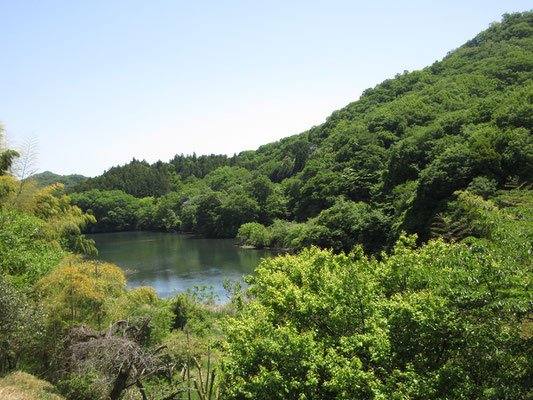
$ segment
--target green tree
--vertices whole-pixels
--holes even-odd
[[[46,232],[46,227],[43,221],[27,213],[22,213],[15,210],[0,210],[0,273],[10,276],[20,285],[32,284],[57,265],[58,261],[66,255],[59,247],[53,247]]]
[[[385,233],[389,231],[390,222],[389,218],[379,210],[368,205],[362,202],[357,203],[350,201],[339,199],[334,206],[322,211],[316,219],[316,223],[327,228],[327,230],[319,242],[314,243],[321,246],[332,248],[337,251],[350,251],[358,244],[362,245],[365,251],[371,253],[376,253],[383,249],[387,238]]]
[[[19,367],[25,361],[31,361],[31,354],[35,349],[35,345],[39,336],[42,336],[44,331],[43,310],[36,306],[21,290],[14,287],[6,275],[0,272],[0,372],[4,372]]]
[[[255,222],[251,222],[242,225],[238,231],[237,238],[245,245],[251,245],[258,248],[262,248],[269,245],[270,241],[269,235],[269,231],[262,224]]]
[[[94,189],[90,191],[79,193],[74,193],[70,195],[73,204],[76,205],[85,212],[94,216],[97,222],[90,229],[98,232],[115,231],[134,230],[137,224],[136,215],[140,206],[140,200],[131,195],[118,190],[108,191],[102,191]]]
[[[196,211],[196,229],[201,233],[209,237],[216,237],[217,233],[217,227],[216,223],[220,208],[223,202],[224,194],[219,192],[209,192],[199,200]]]
[[[257,220],[260,208],[256,200],[247,196],[245,193],[236,193],[234,192],[225,198],[218,210],[218,215],[216,219],[216,234],[220,237],[235,237],[240,226],[244,223]]]
[[[78,260],[70,258],[63,261],[61,267],[52,271],[39,281],[38,289],[54,317],[53,323],[70,321],[72,323],[77,321],[101,328],[104,319],[109,322],[104,313],[104,303],[125,295],[126,281],[123,271],[117,266],[112,264]]]
[[[527,379],[532,370],[531,342],[522,330],[532,331],[523,311],[532,312],[531,305],[521,301],[528,297],[524,277],[531,283],[531,273],[528,267],[519,268],[505,257],[496,257],[490,245],[480,243],[474,247],[433,242],[419,249],[414,249],[416,239],[403,237],[392,254],[379,262],[363,255],[361,249],[347,255],[312,248],[297,255],[264,261],[248,281],[250,302],[244,303],[241,313],[227,323],[226,357],[223,362],[223,390],[225,398],[314,398],[515,398],[526,397],[532,392]],[[520,304],[525,308],[506,307],[505,304]]]

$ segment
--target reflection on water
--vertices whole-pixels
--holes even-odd
[[[140,286],[152,286],[163,298],[196,285],[213,285],[215,293],[220,297],[220,301],[227,301],[226,294],[222,286],[223,282],[227,279],[239,279],[244,275],[252,273],[262,258],[277,256],[278,252],[269,250],[258,250],[242,249],[234,245],[234,239],[206,239],[195,236],[156,232],[120,232],[89,235],[87,237],[95,240],[99,253],[98,259],[115,264],[126,270],[133,271],[128,276],[128,289]]]

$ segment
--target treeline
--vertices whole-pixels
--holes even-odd
[[[431,229],[454,192],[483,181],[499,189],[511,180],[531,182],[533,171],[533,12],[505,15],[501,23],[497,23],[439,61],[420,71],[406,72],[365,91],[359,100],[332,114],[325,123],[302,133],[229,158],[225,156],[178,156],[168,163],[149,164],[134,160],[128,165],[113,168],[100,177],[89,180],[76,188],[72,198],[83,210],[94,214],[99,222],[92,230],[154,229],[192,231],[215,237],[234,236],[243,223],[257,223],[269,228],[272,238],[265,242],[261,234],[250,236],[245,228],[241,236],[250,244],[261,244],[298,248],[311,244],[348,250],[360,242],[371,252],[391,247],[402,230],[418,234],[422,242],[431,237]],[[108,198],[120,199],[128,207],[120,207]]]
[[[179,184],[179,189],[157,198],[153,196],[138,198],[119,190],[105,191],[97,189],[71,194],[72,202],[96,217],[97,223],[92,227],[93,231],[107,231],[139,229],[154,229],[172,231],[198,232],[210,237],[234,237],[241,225],[249,221],[260,221],[265,224],[272,223],[275,218],[284,218],[287,214],[282,192],[266,176],[255,174],[243,168],[226,166],[215,170],[201,179],[191,179],[187,182]]]
[[[89,179],[77,186],[74,190],[89,190],[97,187],[103,190],[119,190],[123,192],[137,197],[150,196],[150,195],[159,196],[169,192],[172,188],[172,177],[167,164],[160,162],[151,165],[144,161],[140,161],[133,159],[129,164],[112,168],[101,176],[96,178]]]
[[[195,153],[191,156],[181,154],[173,158],[169,163],[157,162],[152,164],[134,159],[128,164],[114,167],[107,171],[101,176],[86,180],[75,187],[75,191],[85,191],[94,189],[107,190],[119,190],[136,197],[154,196],[159,197],[177,189],[180,182],[185,181],[189,178],[203,178],[209,173],[220,167],[235,165],[235,157],[229,158],[225,155],[204,155],[197,157]]]

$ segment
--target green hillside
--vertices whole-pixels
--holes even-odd
[[[92,210],[99,222],[92,230],[147,229],[193,231],[213,237],[234,237],[243,223],[262,224],[247,227],[242,233],[243,240],[253,244],[300,248],[312,243],[338,249],[349,249],[357,242],[363,242],[367,250],[377,251],[392,243],[402,229],[428,239],[436,215],[444,211],[454,191],[469,187],[487,186],[496,190],[510,181],[518,183],[531,182],[533,174],[533,146],[531,132],[533,124],[533,13],[504,15],[502,23],[494,23],[485,31],[422,71],[404,72],[364,92],[360,99],[333,113],[326,122],[307,131],[232,157],[220,156],[177,156],[168,163],[150,164],[134,160],[129,164],[111,169],[103,175],[89,180],[77,187],[73,199],[83,210]]]
[[[77,174],[65,175],[61,175],[48,171],[46,171],[41,173],[36,174],[31,177],[31,180],[35,181],[38,187],[43,187],[58,183],[60,183],[64,185],[66,191],[70,190],[76,186],[81,184],[90,178]]]

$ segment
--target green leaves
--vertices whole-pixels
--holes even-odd
[[[17,366],[17,363],[28,357],[35,349],[32,347],[34,340],[43,334],[43,310],[29,299],[23,291],[14,287],[6,275],[0,273],[0,372],[4,372]]]
[[[44,222],[36,217],[26,213],[22,213],[12,210],[0,210],[0,273],[11,276],[21,284],[31,284],[41,277],[55,266],[66,254],[61,250],[52,246],[46,235]]]
[[[331,250],[307,249],[295,256],[288,255],[264,261],[248,280],[248,302],[244,302],[240,314],[226,324],[226,357],[223,363],[225,398],[325,398],[498,398],[509,392],[516,398],[526,396],[529,390],[527,378],[533,364],[530,339],[531,327],[527,318],[533,311],[530,288],[532,280],[531,268],[517,262],[503,249],[482,241],[469,245],[433,241],[417,249],[416,238],[403,236],[390,255],[383,255],[382,262],[364,256],[360,248],[354,253],[335,255]]]

